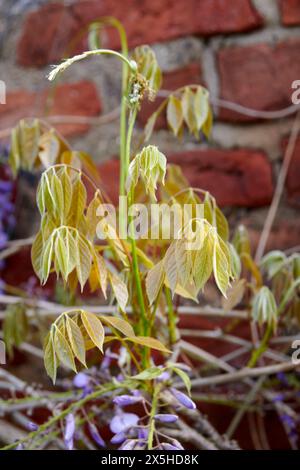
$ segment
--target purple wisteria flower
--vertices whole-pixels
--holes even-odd
[[[88,423],[88,428],[91,435],[91,436],[98,446],[103,447],[103,448],[107,446],[106,445],[97,428],[93,423]]]
[[[120,433],[115,434],[112,438],[110,442],[113,444],[119,444],[123,443],[126,439],[126,434],[124,432],[120,432]]]
[[[90,383],[90,377],[86,374],[84,372],[80,372],[76,374],[73,380],[73,385],[77,388],[83,388],[87,387]]]
[[[39,426],[35,423],[33,422],[29,422],[27,426],[28,428],[28,430],[33,431],[34,431],[38,430]]]
[[[13,195],[13,190],[14,184],[8,179],[10,176],[8,170],[8,166],[4,164],[4,179],[0,179],[0,250],[5,248],[11,232],[15,224],[14,211],[14,205],[12,201]],[[6,148],[0,147],[0,159],[6,162],[7,158],[8,152]],[[4,261],[0,261],[0,270],[4,268]]]
[[[66,417],[65,423],[64,440],[67,450],[73,450],[74,444],[74,436],[76,427],[75,426],[75,419],[74,415],[70,413]]]
[[[176,446],[169,443],[161,443],[160,446],[161,449],[166,450],[172,451],[173,449],[173,451],[182,450],[182,447],[180,448]]]
[[[185,394],[173,388],[172,387],[171,392],[180,404],[189,409],[196,409],[196,405],[194,401],[189,397]]]
[[[135,447],[137,443],[137,441],[132,439],[129,439],[124,442],[119,449],[120,450],[133,450]]]
[[[91,383],[91,379],[88,375],[83,372],[80,372],[76,374],[73,380],[73,384],[75,387],[83,390],[82,397],[84,397],[90,393],[91,393],[92,389]]]
[[[154,416],[154,419],[162,423],[173,423],[177,421],[178,420],[178,416],[174,414],[158,414]]]
[[[129,413],[119,412],[119,413],[115,415],[112,419],[110,423],[110,428],[112,432],[112,433],[117,434],[126,432],[129,429],[137,425],[139,420],[139,416],[133,413]]]
[[[142,401],[143,399],[144,398],[140,395],[141,396],[133,396],[124,394],[114,398],[113,401],[115,404],[121,407],[124,406],[132,405]]]

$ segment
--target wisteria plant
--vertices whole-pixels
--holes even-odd
[[[200,85],[184,86],[168,96],[149,119],[138,147],[132,148],[132,137],[137,115],[144,100],[153,100],[161,85],[162,75],[153,50],[147,46],[137,47],[130,56],[123,26],[116,19],[104,18],[89,26],[90,50],[65,60],[51,71],[48,78],[53,81],[76,62],[105,55],[113,56],[122,63],[120,122],[120,205],[115,209],[102,188],[94,162],[86,153],[73,150],[61,135],[41,121],[21,121],[12,133],[10,163],[15,174],[21,169],[43,169],[37,192],[37,203],[41,218],[40,228],[33,243],[31,253],[34,270],[43,285],[55,273],[70,294],[70,309],[61,312],[44,333],[44,362],[47,373],[55,384],[58,369],[75,371],[72,390],[57,393],[58,407],[45,424],[32,424],[29,435],[6,448],[38,448],[52,438],[63,435],[66,447],[71,450],[82,439],[83,427],[87,425],[89,435],[98,446],[131,450],[150,449],[179,450],[184,448],[174,435],[174,422],[184,426],[184,417],[197,410],[191,395],[190,368],[178,361],[178,314],[175,299],[181,298],[196,301],[212,275],[224,301],[224,308],[230,309],[239,303],[246,292],[252,306],[252,320],[258,325],[267,325],[265,336],[249,361],[249,368],[257,363],[277,325],[278,317],[286,308],[296,308],[291,299],[299,283],[299,255],[290,259],[281,253],[272,253],[264,260],[261,270],[253,261],[246,232],[240,228],[230,244],[228,223],[212,195],[198,188],[190,188],[178,166],[167,165],[167,158],[150,140],[159,113],[166,112],[168,126],[175,136],[180,138],[186,129],[197,138],[209,138],[213,120],[208,91]],[[5,332],[7,343],[11,345],[26,334],[26,315],[19,306],[7,316]],[[120,34],[121,52],[100,48],[99,32],[106,25],[114,26]],[[109,315],[81,307],[78,291],[97,292],[100,306],[106,302],[111,311]],[[276,283],[277,292],[263,284],[262,269],[267,269],[274,283],[284,268],[291,273],[285,284]],[[109,442],[101,431],[108,423],[113,436]],[[101,413],[101,429],[93,418]],[[245,272],[252,278],[247,282]]]

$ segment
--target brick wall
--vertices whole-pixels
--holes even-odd
[[[71,41],[91,20],[104,15],[112,15],[122,20],[127,31],[130,47],[149,42],[154,48],[164,72],[163,88],[170,90],[189,83],[203,83],[210,91],[214,107],[215,123],[211,143],[199,143],[187,134],[180,143],[167,133],[165,116],[160,117],[153,140],[167,155],[169,160],[180,164],[191,183],[210,190],[216,197],[233,223],[244,222],[249,226],[254,242],[258,236],[272,198],[278,172],[295,115],[291,114],[281,119],[265,119],[269,112],[284,109],[291,105],[291,83],[300,77],[300,0],[122,0],[88,0],[63,2],[31,1],[38,7],[14,13],[8,5],[0,23],[6,34],[0,37],[0,79],[7,81],[8,90],[7,105],[0,105],[0,131],[10,127],[22,116],[45,115],[46,109],[62,133],[71,138],[76,148],[88,151],[99,161],[104,183],[108,191],[117,190],[117,163],[109,158],[118,152],[118,120],[106,121],[105,116],[118,105],[120,66],[114,59],[100,59],[73,66],[63,77],[54,94],[48,95],[49,84],[45,78],[50,64],[57,63],[68,49]],[[295,148],[282,202],[270,241],[271,248],[287,248],[300,243],[298,210],[300,201],[300,138]],[[157,98],[156,103],[143,105],[139,118],[139,126],[143,124],[162,98]],[[104,38],[104,47],[119,48],[118,39],[112,31],[107,31]],[[73,53],[86,49],[85,40],[80,40],[73,49]],[[70,122],[70,114],[81,117],[82,121]],[[258,110],[259,114],[240,111],[244,108]]]

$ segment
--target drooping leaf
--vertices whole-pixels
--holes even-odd
[[[76,254],[77,257],[76,270],[77,275],[82,291],[88,279],[90,274],[92,261],[91,260],[91,255],[90,248],[86,240],[81,236],[77,234],[76,241],[76,249],[77,247]]]
[[[75,371],[76,373],[76,366],[74,360],[74,356],[73,352],[66,339],[64,335],[56,325],[55,324],[54,337],[54,344],[55,352],[57,355],[60,361],[67,367]]]
[[[103,352],[104,330],[103,326],[101,322],[97,317],[95,314],[85,311],[81,311],[81,319],[87,333],[90,338],[96,347],[102,352]]]
[[[194,103],[194,94],[190,87],[185,87],[184,91],[181,98],[181,102],[182,106],[183,114],[184,119],[188,127],[189,131],[197,137],[198,135],[197,123],[195,114]]]
[[[217,238],[217,234],[214,238],[213,261],[213,270],[215,279],[218,287],[224,296],[226,298],[226,291],[229,286],[230,266],[228,262],[228,258],[226,253],[223,248],[225,247],[221,245],[221,240]]]
[[[133,376],[132,379],[144,381],[148,380],[152,380],[160,376],[162,373],[164,369],[157,367],[153,366],[145,370],[138,374]]]
[[[43,232],[39,231],[36,236],[31,249],[31,260],[33,267],[34,270],[36,274],[41,280],[42,276],[42,266],[43,244],[43,238],[42,233]]]
[[[53,129],[49,131],[42,134],[40,138],[38,143],[40,148],[39,153],[39,158],[42,164],[45,168],[49,168],[51,166],[55,164],[60,152],[60,142],[56,135]]]
[[[158,350],[165,353],[170,353],[171,351],[166,348],[161,342],[156,339],[150,337],[138,336],[134,336],[136,337],[132,337],[126,338],[127,340],[140,345],[148,347],[152,349]]]
[[[67,315],[66,318],[66,327],[70,344],[72,348],[74,355],[86,368],[85,349],[84,339],[79,327],[75,321]]]
[[[47,241],[44,247],[43,252],[41,269],[42,277],[41,282],[42,280],[42,284],[45,284],[49,276],[53,255],[54,241],[54,237],[51,235]]]
[[[194,109],[196,121],[198,132],[202,127],[206,121],[208,117],[209,109],[209,96],[208,92],[205,88],[201,87],[197,87],[194,98]]]
[[[167,121],[175,136],[178,136],[179,131],[183,123],[183,113],[181,101],[180,99],[173,95],[172,94],[169,98],[167,108]]]
[[[195,257],[193,267],[193,272],[196,286],[198,290],[202,289],[208,280],[212,273],[213,267],[214,246],[214,242],[209,232],[205,237],[202,248],[199,251],[195,253]]]
[[[120,277],[113,273],[109,273],[109,276],[112,288],[113,291],[119,306],[122,311],[125,311],[128,300],[128,290],[126,284],[122,281]]]
[[[51,330],[48,334],[45,340],[44,353],[44,362],[45,368],[49,377],[52,379],[53,383],[54,385],[56,380],[56,375],[58,364],[58,363],[55,351],[53,336],[53,331]]]
[[[83,217],[84,212],[86,205],[87,195],[85,187],[81,180],[81,175],[77,175],[74,184],[73,182],[72,203],[71,201],[70,220],[71,224],[75,227],[79,227]]]
[[[135,336],[134,330],[133,329],[131,325],[126,321],[120,318],[111,316],[99,316],[103,323],[105,323],[119,331],[125,336],[130,337]]]
[[[150,305],[154,303],[158,296],[164,281],[165,274],[163,261],[161,261],[155,265],[148,273],[146,279],[146,290]]]
[[[171,365],[171,369],[181,378],[190,396],[191,392],[191,381],[187,373],[178,367]]]

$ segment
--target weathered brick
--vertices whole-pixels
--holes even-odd
[[[175,90],[185,85],[192,84],[198,84],[203,83],[202,71],[199,63],[193,62],[184,67],[169,72],[163,73],[163,78],[162,89],[169,90]],[[164,98],[162,97],[158,97],[152,102],[145,100],[142,105],[141,109],[138,115],[138,122],[144,126],[151,115],[159,106],[163,102]],[[156,122],[155,129],[167,128],[166,116],[166,112],[162,112],[158,118]]]
[[[218,52],[218,66],[220,74],[221,97],[226,100],[254,109],[261,111],[272,110],[277,110],[291,105],[291,96],[292,92],[291,85],[294,80],[300,77],[300,63],[299,59],[300,47],[300,39],[292,39],[275,45],[263,44],[259,44],[241,47],[237,46],[224,48]],[[250,121],[256,118],[246,116],[230,110],[221,109],[220,114],[220,118],[226,120]]]
[[[19,42],[18,53],[18,60],[22,65],[31,66],[41,66],[58,60],[65,54],[72,39],[75,35],[92,21],[102,16],[111,15],[121,20],[124,24],[128,37],[130,47],[145,43],[159,42],[191,34],[206,36],[249,31],[262,26],[262,19],[249,0],[236,0],[233,9],[232,0],[124,0],[120,3],[120,0],[88,0],[81,1],[65,6],[60,3],[45,5],[27,16]],[[105,36],[105,46],[119,48],[119,40],[114,30],[108,30]],[[85,49],[87,45],[81,45],[79,49]]]
[[[283,24],[287,26],[299,25],[300,23],[300,4],[299,0],[280,0],[281,18]]]
[[[257,207],[269,204],[272,198],[273,190],[272,173],[271,166],[264,152],[245,149],[231,150],[227,150],[209,149],[205,150],[200,150],[186,151],[167,155],[168,162],[177,164],[182,167],[183,172],[193,187],[198,187],[211,192],[216,198],[219,205],[224,206],[236,206]],[[118,192],[118,181],[119,165],[118,160],[109,160],[99,166],[99,170],[103,183],[104,187],[114,202],[117,202]]]
[[[90,117],[98,115],[101,111],[101,103],[95,85],[91,82],[85,81],[63,84],[56,87],[52,98],[48,89],[40,92],[30,92],[26,90],[20,90],[7,93],[7,104],[0,107],[0,129],[8,128],[15,125],[21,118],[28,117],[40,117],[45,116],[47,108],[47,116],[83,116]],[[73,122],[69,123],[61,123],[53,124],[63,135],[68,136],[84,133],[89,129],[90,125],[87,123],[80,123]]]

